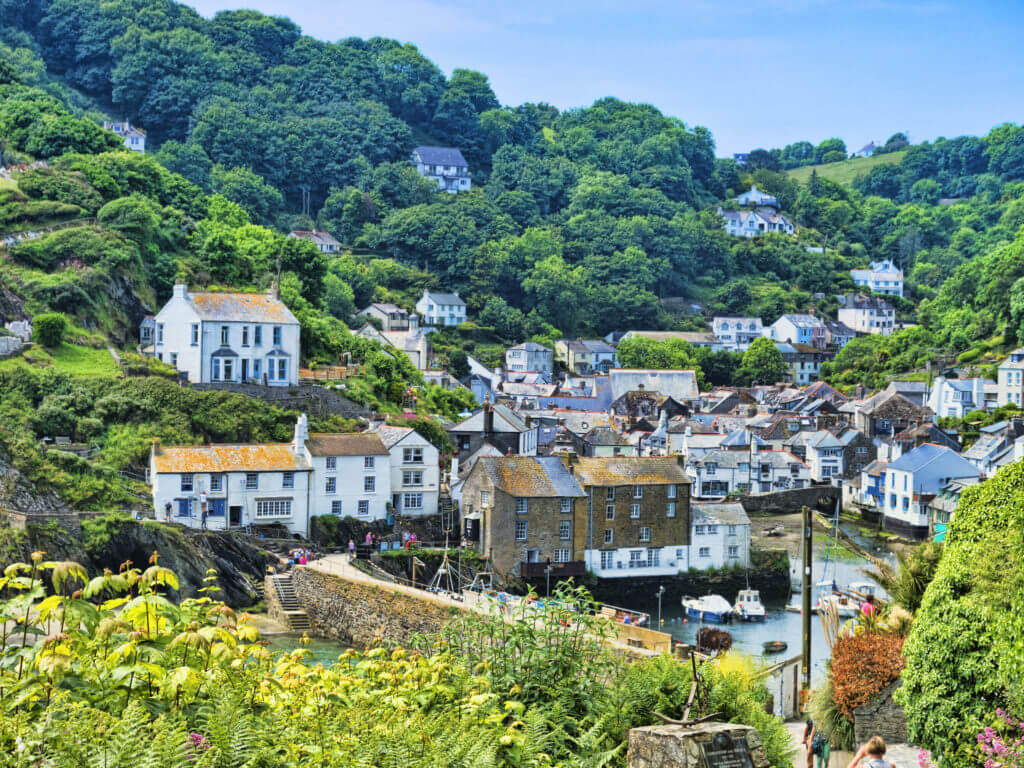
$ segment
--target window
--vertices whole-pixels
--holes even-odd
[[[651,540],[651,528],[647,526],[643,526],[640,530],[640,541],[646,542]]]
[[[423,463],[423,449],[418,447],[416,448],[407,448],[403,449],[403,463],[412,463],[419,464]]]
[[[528,512],[528,500],[525,498],[517,498],[515,508],[516,513],[520,514],[524,514]]]
[[[221,378],[220,362],[220,358],[213,358],[212,363],[212,371],[211,376],[212,380],[217,381]]]
[[[219,474],[210,474],[210,490],[213,492],[219,492],[222,490],[223,476]]]
[[[894,509],[896,508],[897,504],[897,498],[895,494],[890,494],[890,507]]]
[[[614,531],[611,529],[606,529],[604,532],[604,543],[609,544],[613,543],[614,537]]]
[[[223,360],[223,377],[225,381],[229,381],[233,380],[233,360],[229,358]]]
[[[178,355],[176,352],[172,352],[171,354],[170,352],[170,361],[169,361],[172,366],[176,366],[177,365]]]
[[[728,536],[737,536],[737,526],[734,524],[728,524]]]
[[[561,548],[559,549],[555,549],[554,554],[554,563],[566,563],[570,561],[570,550],[566,548]]]
[[[200,327],[198,323],[193,323],[195,324],[191,324],[191,346],[198,346],[199,342],[199,331]]]
[[[331,514],[335,515],[340,517],[342,513],[342,502],[339,500],[335,500],[331,502]]]
[[[718,527],[717,524],[709,524],[707,527],[707,531],[708,535],[717,535],[718,531]]]
[[[357,513],[360,516],[368,516],[369,512],[369,500],[358,500]]]
[[[648,567],[660,567],[660,550],[655,548],[649,548],[647,551],[647,563]]]
[[[375,476],[365,476],[364,479],[364,492],[369,493],[375,492]]]
[[[600,553],[600,566],[602,570],[614,568],[614,558],[615,552],[602,550]]]
[[[572,509],[572,502],[571,498],[564,497],[560,499],[560,513],[566,514],[571,513]]]
[[[229,326],[221,326],[221,346],[225,347],[229,345]]]
[[[480,496],[480,502],[482,507],[486,508],[490,508],[491,499],[491,495],[490,491],[481,491]]]
[[[905,492],[908,488],[908,475],[905,474],[903,477],[904,482],[903,485],[903,489]]]
[[[273,326],[272,333],[272,344],[275,346],[280,346],[282,339],[282,331],[281,326]]]
[[[333,456],[327,456],[326,459],[326,468],[328,471],[332,471],[336,470],[337,466],[337,457]]]
[[[643,487],[638,485],[634,486],[633,493],[633,498],[639,499],[643,497]]]
[[[419,492],[413,492],[411,493],[405,493],[403,497],[403,509],[410,510],[423,510],[423,494]]]
[[[705,526],[703,525],[696,525],[695,528],[695,532],[694,530],[695,535],[704,535],[705,531]]]
[[[675,485],[668,485],[667,488],[667,499],[675,499],[677,493]]]
[[[517,520],[515,523],[514,533],[516,541],[524,541],[527,539],[528,527],[527,521],[523,520]]]
[[[631,504],[630,509],[630,517],[633,519],[639,519],[640,515],[640,504]]]
[[[332,476],[325,479],[325,493],[330,494],[336,493],[337,482],[337,478]]]
[[[610,521],[615,519],[615,508],[614,504],[607,504],[606,507],[606,520]]]
[[[698,551],[698,557],[703,558],[710,558],[710,547],[700,547]]]
[[[282,478],[282,488],[294,488],[294,472],[289,471],[283,473]]]
[[[258,473],[246,473],[245,480],[245,489],[249,490],[258,489]]]
[[[258,347],[262,345],[262,328],[259,324],[253,327],[253,344]]]
[[[164,340],[164,323],[157,323],[157,343],[162,344]]]
[[[559,538],[563,540],[567,540],[571,538],[571,521],[565,520],[559,522]]]
[[[244,348],[249,346],[249,326],[242,326],[242,339],[241,344]]]
[[[615,487],[608,487],[606,490],[606,499],[609,501],[613,501],[615,498]]]
[[[902,505],[903,511],[909,511],[910,507],[910,502],[909,497],[903,497],[902,501]]]
[[[715,462],[705,464],[705,470],[706,474],[711,475],[716,474],[717,466]]]
[[[288,361],[284,358],[279,358],[277,362],[278,362],[278,380],[282,381],[288,379],[288,374],[287,370],[288,366]]]
[[[371,456],[365,456],[364,459],[364,469],[370,469],[374,468],[375,464],[375,457]]]
[[[675,549],[675,557],[677,561],[682,561],[684,558],[684,549]]]
[[[421,486],[423,483],[423,472],[419,470],[415,470],[411,471],[404,471],[402,477],[404,486]]]
[[[180,490],[183,492],[192,492],[194,488],[194,476],[191,474],[182,474],[180,477]]]
[[[738,545],[730,545],[727,550],[728,557],[733,559],[738,558]]]
[[[261,499],[256,501],[256,518],[268,518],[287,517],[291,516],[291,499]]]
[[[646,566],[646,550],[630,550],[630,555],[629,568],[637,568]]]
[[[668,502],[666,516],[670,518],[675,517],[676,513],[676,502]]]

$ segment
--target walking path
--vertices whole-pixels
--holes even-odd
[[[918,748],[908,744],[888,745],[886,760],[895,764],[896,768],[919,768]],[[786,726],[791,738],[791,742],[798,753],[793,762],[794,768],[805,768],[806,764],[804,758],[805,750],[801,743],[804,727],[804,722],[787,722]],[[829,764],[820,768],[846,768],[853,759],[853,753],[838,750],[831,753]],[[864,766],[863,760],[860,766]]]

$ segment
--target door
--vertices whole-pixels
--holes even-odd
[[[178,504],[178,517],[190,517],[190,499],[183,498],[177,500]]]
[[[215,498],[209,500],[208,508],[209,506],[208,517],[224,517],[226,506],[226,500],[222,498]]]
[[[249,359],[242,359],[241,364],[241,381],[244,382],[248,381],[249,375]]]
[[[233,527],[241,525],[242,509],[240,506],[231,506],[229,509],[229,524]]]

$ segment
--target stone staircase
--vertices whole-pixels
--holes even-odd
[[[308,632],[311,628],[307,614],[299,605],[290,573],[273,575],[272,579],[282,611],[288,623],[290,629],[295,632]]]

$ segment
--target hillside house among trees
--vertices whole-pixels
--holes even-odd
[[[326,254],[331,254],[339,252],[342,246],[340,242],[329,233],[325,231],[318,231],[294,230],[290,232],[289,237],[307,240],[314,243],[320,252]]]
[[[117,122],[104,121],[103,126],[106,130],[109,130],[118,135],[123,141],[126,148],[134,152],[145,153],[146,139],[146,132],[131,124],[127,121]]]
[[[778,199],[773,195],[763,192],[758,189],[756,185],[752,185],[748,191],[741,194],[735,198],[736,202],[742,206],[758,207],[762,206],[774,208],[779,208]]]
[[[875,296],[857,295],[846,296],[838,312],[838,320],[857,332],[869,334],[891,335],[895,327],[895,310],[888,302]]]
[[[174,286],[172,296],[156,316],[156,334],[154,349],[157,358],[175,367],[193,383],[261,383],[272,386],[297,386],[300,357],[300,323],[272,289],[264,293],[241,293],[189,291],[187,286],[179,283]]]
[[[471,187],[471,179],[467,162],[459,149],[430,146],[419,146],[412,151],[411,162],[421,176],[436,181],[440,190],[453,194],[462,191],[468,191]]]
[[[855,284],[859,287],[866,288],[871,292],[898,296],[903,297],[904,290],[903,272],[892,261],[888,259],[877,262],[871,262],[869,269],[855,269],[850,272]]]
[[[739,237],[754,238],[770,233],[794,234],[796,225],[784,215],[766,207],[755,210],[727,211],[719,207],[716,212],[723,218],[724,226],[728,234]]]
[[[416,311],[422,316],[424,325],[429,326],[454,326],[465,322],[467,318],[466,304],[457,291],[450,293],[441,293],[424,290],[423,294],[416,304]]]

